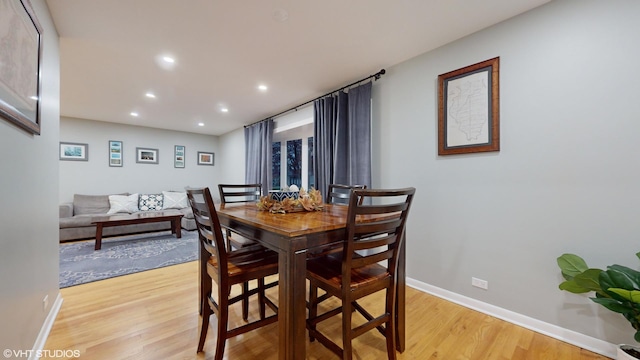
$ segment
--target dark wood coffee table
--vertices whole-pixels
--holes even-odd
[[[95,250],[100,250],[101,248],[103,227],[107,227],[157,222],[170,221],[172,234],[175,234],[176,238],[181,238],[181,218],[185,215],[181,214],[157,212],[148,213],[143,212],[139,212],[139,213],[114,215],[95,218],[92,224],[96,224]]]

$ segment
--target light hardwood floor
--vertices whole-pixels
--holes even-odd
[[[63,304],[45,346],[46,350],[78,350],[82,359],[213,359],[215,346],[216,318],[212,316],[204,353],[196,354],[199,320],[198,309],[197,262],[187,263],[62,289]],[[480,359],[484,360],[503,359],[609,359],[602,356],[415,290],[407,288],[407,350],[398,356],[398,360],[429,359]],[[228,340],[224,358],[236,360],[254,359],[265,360],[277,359],[277,323]],[[385,342],[379,333],[372,331],[358,338],[354,343],[354,359],[363,360],[385,359]],[[316,342],[307,343],[307,359],[338,360],[335,355]],[[233,308],[230,321],[241,321],[239,302]],[[339,340],[339,316],[334,323],[328,325]],[[365,299],[370,305],[382,303],[381,296]],[[251,306],[251,316],[256,316],[256,306]],[[276,289],[271,289],[270,297],[275,298]]]

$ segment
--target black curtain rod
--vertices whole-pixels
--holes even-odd
[[[375,74],[371,75],[335,90],[318,97],[279,113],[271,116],[262,120],[243,126],[246,128],[266,120],[280,116],[291,111],[296,110],[301,107],[308,104],[337,92],[341,91],[364,81],[374,78],[377,80],[386,73],[386,69],[382,69]]]

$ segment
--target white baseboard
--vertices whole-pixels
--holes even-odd
[[[29,360],[37,360],[39,357],[36,355],[41,352],[43,349],[51,329],[52,329],[53,325],[62,305],[63,299],[59,291],[58,294],[43,324],[36,340],[34,344],[32,354],[29,358]]]
[[[407,285],[418,290],[460,305],[483,313],[531,330],[554,338],[599,354],[612,358],[616,358],[617,345],[548,323],[474,299],[437,287],[409,278],[407,278]]]

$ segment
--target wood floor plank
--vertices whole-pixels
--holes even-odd
[[[212,315],[204,353],[196,354],[197,339],[199,326],[197,262],[187,263],[62,289],[63,304],[45,346],[49,350],[79,350],[83,359],[128,359],[132,360],[171,359],[213,359],[217,321]],[[398,360],[431,359],[466,359],[470,360],[541,359],[602,360],[607,358],[436,297],[407,287],[407,350],[398,356]],[[227,341],[225,358],[236,360],[277,360],[277,323],[242,335]],[[372,331],[354,340],[354,360],[376,360],[386,358],[384,339],[379,333]],[[337,360],[336,356],[317,342],[307,342],[307,359],[320,360]],[[340,319],[337,317],[322,325],[333,334],[332,339],[340,342]],[[234,324],[242,324],[240,304],[232,306],[230,321]],[[364,299],[365,306],[381,306],[383,297],[375,295]],[[269,289],[268,295],[277,301],[277,289]],[[251,306],[250,316],[257,317],[257,306]],[[327,308],[338,303],[333,300],[326,304]],[[361,321],[354,315],[354,323]]]

